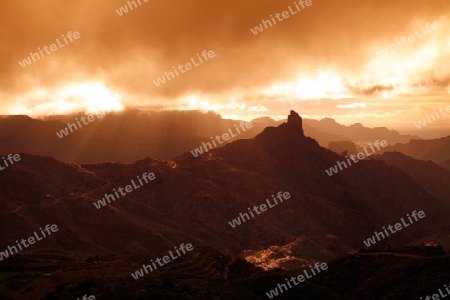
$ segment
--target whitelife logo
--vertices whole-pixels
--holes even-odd
[[[346,167],[347,169],[347,165],[344,160],[343,162],[337,162],[337,165],[326,170],[324,171],[330,176],[334,175],[332,174],[336,174],[339,172],[338,168],[338,166],[341,171],[343,170],[342,165]],[[351,166],[352,165],[350,161],[350,159],[355,163],[359,162],[359,160],[361,160],[365,159],[364,153],[363,152],[359,152],[356,156],[358,159],[355,158],[355,155],[350,155],[350,158],[347,157],[349,156],[345,156],[349,165]],[[378,151],[380,150],[380,145],[384,148],[388,146],[387,140],[383,140],[379,143],[378,139],[374,144]],[[367,157],[375,153],[375,149],[371,146],[370,147],[373,152],[371,153],[367,151],[366,147],[364,147],[364,151],[367,156]]]
[[[450,291],[449,286],[446,285],[448,284],[444,284],[445,289],[447,293],[448,294],[444,294],[441,289],[441,288],[438,289],[439,293],[440,294],[434,294],[431,296],[425,296],[425,298],[421,297],[420,296],[420,300],[439,300],[444,298],[448,296],[450,296]]]
[[[431,25],[428,21],[425,25],[426,29],[427,27],[427,32],[426,32],[422,26],[420,26],[422,31],[423,35],[419,35],[421,34],[417,32],[417,28],[414,32],[415,34],[410,34],[407,38],[404,36],[400,37],[402,41],[405,46],[415,41],[417,36],[417,39],[420,39],[425,36],[432,31],[429,29],[437,30],[439,27],[437,23],[432,23]],[[382,50],[377,52],[377,55],[382,58],[388,56],[389,54],[394,52],[394,48],[396,52],[397,51],[399,50],[398,45],[401,49],[403,47],[401,42],[400,42],[399,38],[396,38],[398,46],[394,43],[395,44],[389,44],[387,45],[389,46]],[[409,43],[407,41],[408,39]]]
[[[7,159],[6,159],[3,157],[2,156],[4,166],[3,168],[0,162],[0,171],[1,171],[14,164],[14,161],[17,162],[21,160],[21,158],[19,154],[8,154]],[[8,163],[9,160],[9,165]]]
[[[130,193],[136,189],[144,185],[139,176],[137,176],[138,180],[139,181],[141,185],[136,185],[134,181],[135,180],[131,180],[132,185],[127,185],[124,189],[121,187],[118,188],[118,191],[115,190],[117,189],[113,189],[115,194],[118,200],[120,197],[118,193],[118,192],[123,196],[124,196],[128,193]],[[99,209],[103,206],[107,206],[106,201],[111,204],[111,200],[114,201],[117,199],[111,194],[105,194],[102,200],[98,200],[97,203],[93,203],[96,208]],[[146,182],[144,183],[149,183],[149,179],[151,181],[155,179],[155,174],[153,173],[146,174],[145,172],[142,176],[142,179]],[[125,190],[126,193],[122,191]]]
[[[38,52],[39,50],[40,55],[37,53],[30,52],[30,56],[29,56],[21,61],[18,62],[21,67],[24,68],[28,65],[30,65],[32,61],[31,60],[35,61],[40,59],[44,57],[44,54],[40,47],[38,47]],[[60,39],[56,39],[59,49],[56,44],[51,44],[50,47],[44,46],[43,49],[44,50],[46,54],[50,54],[65,46],[69,44],[69,43],[64,35],[62,35],[63,39],[65,42],[65,44],[61,44],[59,40]],[[75,39],[79,39],[81,34],[77,31],[75,31],[72,35],[72,31],[67,32],[67,37],[72,43],[74,38]],[[52,52],[47,51],[49,47]]]
[[[138,4],[137,6],[136,1],[127,1],[127,3],[128,4],[116,10],[116,11],[119,16],[123,16],[121,15],[128,13],[128,7],[130,8],[130,10],[133,10],[132,4],[136,7],[134,8],[138,8]],[[142,5],[141,0],[138,0],[137,1],[139,4],[140,7]],[[149,0],[142,0],[145,3],[149,2]]]
[[[328,269],[328,265],[324,262],[320,264],[317,261],[314,266],[314,267],[310,266],[309,265],[310,269],[309,271],[313,274],[312,275],[308,274],[307,270],[303,270],[305,275],[300,275],[296,277],[291,276],[290,280],[287,278],[285,278],[286,284],[281,284],[279,283],[276,288],[271,290],[268,292],[266,292],[266,295],[271,299],[279,295],[279,292],[282,293],[284,292],[283,287],[287,292],[291,287],[292,289],[291,281],[294,285],[298,285],[306,280],[304,278],[309,279],[321,272],[327,269]],[[288,284],[289,288],[285,285]],[[314,270],[314,268],[317,272],[317,274]]]
[[[298,5],[300,5],[301,6],[303,10],[312,5],[312,0],[308,0],[304,1],[303,0],[299,0],[297,5],[298,2],[294,2],[295,7],[297,8],[297,12],[293,11],[290,5],[289,7],[288,5],[289,11],[284,11],[280,14],[281,13],[276,13],[275,16],[280,22],[296,14],[301,11],[300,7]],[[265,20],[263,19],[261,24],[249,30],[255,35],[259,34],[257,33],[262,33],[264,29],[263,26],[264,24],[265,29],[268,29],[267,24],[269,24],[271,28],[273,26],[272,21],[275,26],[277,24],[273,16],[274,15],[270,15],[272,22],[269,20]],[[281,14],[282,18],[279,18]],[[306,3],[306,8],[305,6]]]
[[[169,252],[169,255],[164,256],[162,259],[158,257],[155,259],[159,266],[162,267],[166,264],[167,264],[181,256],[179,250],[185,254],[186,254],[185,248],[188,252],[193,250],[193,246],[189,242],[185,247],[184,243],[179,246],[180,249],[177,249],[176,245],[174,248],[178,256],[174,256],[171,249]],[[131,274],[132,277],[136,280],[144,276],[144,275],[149,273],[148,271],[149,269],[151,273],[152,272],[158,268],[152,258],[151,261],[152,265],[142,265],[142,269],[138,270]]]
[[[156,80],[153,81],[158,88],[161,84],[166,84],[166,77],[168,81],[175,79],[175,77],[174,73],[170,71],[168,72],[166,71],[164,75]],[[178,78],[179,74],[180,75],[177,70],[178,69],[183,74],[192,69],[192,67],[191,63],[187,62],[184,66],[186,70],[183,70],[183,66],[179,64],[177,68],[174,65],[173,68]],[[209,50],[206,54],[206,50],[204,50],[201,56],[206,60],[204,61],[208,61],[208,57],[210,58],[214,58],[215,54],[213,50]],[[204,63],[202,59],[198,53],[197,52],[197,56],[200,63],[198,64],[197,65],[194,59],[195,58],[191,58],[191,61],[194,66],[195,67],[199,66]],[[172,78],[169,77],[172,76]]]
[[[48,235],[50,235],[58,231],[58,227],[54,224],[52,225],[47,224],[44,229],[40,228],[42,237],[40,238],[37,232],[34,232],[34,237],[32,236],[27,239],[28,240],[23,239],[22,238],[20,242],[16,239],[17,246],[20,250],[20,251],[24,249],[22,249],[22,245],[26,248],[33,244],[37,241],[41,240],[47,236],[44,232],[44,230],[46,231]],[[7,248],[4,252],[0,252],[0,260],[1,262],[4,258],[8,258],[11,254],[11,256],[19,252],[15,246],[7,246]],[[30,244],[27,244],[27,240],[28,242]],[[14,254],[13,252],[14,249]]]
[[[369,247],[377,242],[376,239],[377,238],[379,242],[380,240],[385,238],[389,236],[387,229],[383,226],[383,230],[386,235],[386,236],[381,232],[377,232],[375,231],[373,236],[362,242],[364,243],[366,247]],[[390,225],[388,227],[389,231],[393,234],[402,229],[402,224],[398,223],[397,222],[394,226]],[[415,219],[416,223],[418,220],[417,216],[421,219],[425,217],[425,215],[424,211],[419,211],[417,214],[414,210],[411,214],[411,216]],[[405,227],[407,227],[414,223],[413,222],[409,214],[406,215],[411,223],[405,223],[405,222],[403,218],[400,219]],[[392,228],[395,227],[395,230]],[[380,238],[381,235],[381,239]]]
[[[232,221],[228,222],[231,227],[234,228],[241,224],[241,220],[242,218],[242,222],[246,222],[244,216],[247,217],[247,220],[250,220],[250,216],[246,213],[240,213],[240,214],[237,219],[233,219]],[[291,197],[289,192],[284,192],[284,193],[280,191],[279,193],[278,191],[277,197],[280,201],[280,203],[282,203],[284,197],[284,200],[290,199],[290,197]],[[258,206],[254,206],[253,209],[258,215],[267,210],[267,208],[266,204],[261,204],[259,207],[260,211],[259,213],[258,209]],[[272,206],[269,200],[270,199],[266,199],[266,203],[268,204],[268,208],[276,207],[274,206],[278,205],[278,203],[274,195],[272,195],[275,204],[273,205]],[[252,218],[256,217],[255,216],[252,211],[252,209],[248,208],[250,214],[251,214]]]
[[[77,117],[76,120],[79,126],[78,128],[75,123],[67,123],[67,127],[63,129],[58,132],[56,132],[56,135],[61,139],[64,137],[70,135],[68,134],[74,131],[72,129],[77,130],[82,127],[80,120],[79,121]],[[88,125],[89,123],[94,121],[96,120],[94,116],[95,115],[89,115],[86,117],[83,116],[80,118],[84,125]],[[104,116],[104,114],[96,114],[97,118],[100,118]],[[86,120],[88,121],[86,124]]]
[[[435,117],[433,114],[429,115],[428,114],[425,116],[427,117],[422,120],[420,120],[416,123],[414,125],[419,129],[426,126],[426,125],[431,123],[432,121],[429,119],[431,119],[434,121],[432,122],[436,121],[436,116],[438,120],[439,118],[440,120],[440,116],[436,110],[435,111]],[[446,116],[448,114],[444,112],[444,108],[440,107],[439,110],[440,113],[441,111],[442,116]],[[447,105],[445,109],[449,114],[450,112],[450,105]],[[427,122],[428,120],[428,124]]]
[[[191,152],[194,157],[198,157],[199,155],[203,154],[203,148],[204,146],[205,152],[207,152],[213,149],[212,145],[208,142],[203,142],[201,146],[197,148],[192,151]],[[214,147],[217,147],[215,140],[216,140],[221,144],[230,139],[230,136],[226,133],[225,132],[222,136],[216,135],[216,138],[210,137],[214,145]],[[243,132],[245,132],[244,124],[247,129],[248,129],[252,128],[253,124],[251,122],[241,121],[240,126]],[[229,134],[230,132],[231,138],[235,137],[241,133],[237,125],[235,123],[234,125],[237,132],[237,133],[238,134],[234,135],[230,127],[228,130]],[[223,141],[220,140],[221,136],[223,139]],[[209,146],[209,150],[206,146]]]
[[[85,295],[81,298],[83,299],[77,298],[77,300],[94,300],[96,299],[95,296],[91,295],[89,297],[86,295]]]

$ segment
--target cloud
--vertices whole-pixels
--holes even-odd
[[[248,110],[251,111],[257,111],[259,112],[268,111],[268,110],[265,106],[258,104],[259,105],[249,107]]]
[[[336,109],[337,108],[352,109],[360,107],[360,108],[364,108],[367,107],[365,103],[359,102],[353,102],[355,103],[341,104],[336,105]]]
[[[22,95],[37,89],[52,90],[69,83],[99,82],[121,93],[125,105],[176,105],[179,97],[187,94],[212,95],[238,95],[257,94],[275,82],[294,80],[299,76],[312,76],[317,69],[326,68],[350,70],[346,82],[356,90],[363,88],[362,95],[373,94],[376,90],[393,88],[396,83],[386,84],[383,80],[394,75],[367,67],[378,51],[395,38],[409,33],[421,23],[438,20],[441,28],[431,38],[438,46],[439,54],[450,52],[446,17],[450,11],[450,2],[446,0],[413,1],[407,0],[389,1],[361,0],[313,0],[313,5],[255,36],[250,30],[272,14],[281,13],[295,1],[243,0],[218,1],[198,0],[172,0],[169,5],[165,0],[151,0],[119,18],[115,10],[128,2],[120,0],[80,0],[74,2],[47,0],[45,5],[39,2],[4,0],[0,5],[0,111],[15,104]],[[18,62],[45,45],[49,45],[68,31],[80,31],[81,39],[22,69]],[[203,50],[212,50],[217,54],[215,58],[159,87],[154,86],[153,81],[179,64],[184,64]],[[450,66],[444,56],[437,56],[431,69],[436,69],[437,83],[448,86],[447,74],[440,69]],[[416,41],[403,55],[424,46],[422,41]],[[411,78],[416,82],[428,82],[422,78]],[[390,69],[390,63],[375,63]],[[258,105],[250,100],[246,107]],[[221,104],[225,105],[229,102],[224,99]]]

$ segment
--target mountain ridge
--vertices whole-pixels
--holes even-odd
[[[170,161],[143,159],[131,164],[108,163],[98,164],[71,164],[25,154],[21,165],[11,166],[7,173],[0,172],[1,183],[9,182],[18,194],[12,199],[4,188],[0,192],[0,198],[5,205],[1,212],[7,225],[0,232],[3,242],[2,247],[43,223],[54,222],[66,236],[51,241],[53,246],[61,250],[74,248],[80,251],[95,252],[151,251],[163,252],[175,243],[189,243],[214,247],[240,253],[244,250],[265,249],[274,245],[284,246],[303,236],[320,247],[322,252],[342,255],[363,246],[362,241],[384,226],[394,223],[413,210],[424,210],[429,217],[416,224],[413,231],[405,230],[387,239],[393,243],[411,243],[440,232],[447,226],[444,217],[448,206],[419,185],[406,173],[381,161],[371,160],[363,161],[344,170],[332,177],[326,175],[325,170],[344,158],[320,145],[313,139],[305,136],[301,130],[302,118],[292,111],[287,122],[277,127],[269,127],[252,139],[238,140],[195,158],[188,152]],[[157,176],[155,180],[100,210],[95,209],[92,203],[114,188],[128,184],[131,179],[145,172],[152,172]],[[288,191],[292,198],[234,229],[227,223],[249,208],[264,203],[265,199],[280,191]],[[45,165],[56,174],[58,181],[34,171],[43,169],[40,162],[46,159]],[[26,206],[19,199],[25,199],[33,193],[37,198]],[[50,191],[38,189],[46,183],[57,182]],[[25,183],[34,182],[28,189],[19,188]],[[330,243],[326,236],[334,236],[334,242]],[[37,248],[49,245],[42,243]]]

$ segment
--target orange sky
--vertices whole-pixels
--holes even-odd
[[[449,105],[450,79],[449,75],[450,33],[450,0],[412,1],[408,0],[382,1],[367,0],[313,1],[313,5],[255,36],[250,30],[272,14],[286,10],[294,1],[241,0],[219,1],[194,0],[188,1],[172,1],[152,0],[120,17],[115,11],[127,1],[107,0],[66,2],[53,0],[34,2],[19,0],[3,0],[0,6],[0,114],[24,113],[33,115],[57,113],[74,110],[94,111],[99,109],[118,110],[128,106],[156,109],[214,109],[225,117],[249,119],[260,116],[285,117],[288,110],[294,108],[304,116],[317,119],[331,117],[344,124],[359,122],[365,125],[395,127],[410,126],[435,109]],[[204,50],[214,50],[216,57],[159,87],[152,82],[176,65],[184,64]],[[79,31],[81,38],[23,68],[17,63],[39,48],[51,44],[69,31]],[[412,34],[428,22],[438,24],[439,28],[382,59],[376,54],[398,38]],[[435,126],[450,126],[450,116],[436,122]],[[340,76],[339,71],[348,70],[348,76]]]

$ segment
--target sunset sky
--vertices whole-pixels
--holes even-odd
[[[312,0],[313,5],[256,35],[249,31],[271,15],[283,12],[294,6],[294,0],[245,0],[213,1],[199,0],[183,1],[141,0],[142,5],[119,17],[116,10],[128,3],[122,0],[72,1],[47,0],[43,1],[3,0],[0,6],[0,114],[28,114],[34,116],[75,111],[119,110],[129,107],[152,109],[212,109],[227,118],[251,119],[262,116],[269,116],[276,119],[285,118],[288,111],[294,108],[303,116],[318,119],[330,117],[343,124],[361,123],[368,126],[409,127],[436,109],[449,105],[450,81],[450,0],[413,1],[409,0],[380,1],[368,0]],[[153,82],[175,66],[187,63],[204,50],[214,50],[215,57],[159,87]],[[78,31],[81,37],[23,68],[18,63],[40,48],[54,43],[70,31]],[[415,34],[415,30],[423,36],[383,58],[376,54],[403,37]],[[432,125],[444,127],[450,125],[450,114]],[[436,23],[438,28],[423,34],[427,23]],[[341,76],[346,69],[348,76]]]

